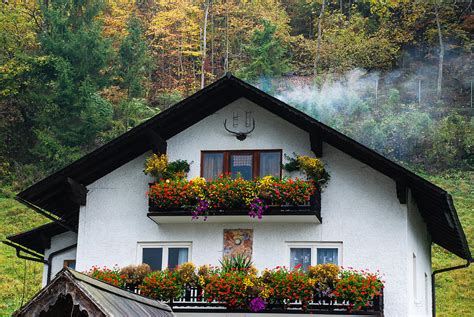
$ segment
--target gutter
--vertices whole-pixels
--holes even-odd
[[[432,296],[432,317],[436,317],[436,294],[435,283],[436,275],[440,273],[456,270],[466,268],[470,266],[471,262],[473,262],[473,259],[468,259],[466,264],[462,265],[445,268],[433,271],[431,275]]]
[[[49,263],[45,260],[44,260],[43,256],[26,248],[22,247],[23,246],[7,241],[2,241],[3,243],[16,249],[16,256],[21,259],[29,260],[45,264]],[[23,252],[28,254],[32,256],[26,256],[21,254],[20,252]]]
[[[50,254],[49,253],[48,259],[45,264],[48,266],[47,273],[47,284],[49,284],[51,280],[52,266],[52,262],[53,258],[57,255],[65,252],[77,247],[77,244],[72,244],[74,245],[71,245],[62,249],[55,251]]]

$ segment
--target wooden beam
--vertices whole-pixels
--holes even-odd
[[[167,150],[167,143],[165,139],[164,139],[157,133],[153,130],[148,128],[147,133],[147,134],[153,153],[158,154],[165,154]]]
[[[88,190],[85,186],[79,183],[70,177],[66,177],[68,178],[66,180],[69,187],[67,191],[69,195],[70,200],[79,205],[82,206],[86,205],[86,198]]]
[[[313,130],[310,134],[310,139],[311,149],[315,155],[315,156],[319,158],[322,157],[323,153],[323,145],[321,133],[320,131],[315,131]]]
[[[396,181],[396,191],[397,197],[401,205],[402,204],[406,204],[407,202],[408,191],[406,185],[401,183],[401,182]]]

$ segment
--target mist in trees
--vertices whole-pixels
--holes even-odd
[[[473,152],[472,88],[473,74],[472,52],[474,25],[472,7],[468,2],[446,1],[409,1],[270,0],[252,1],[218,0],[156,0],[150,1],[54,0],[38,2],[33,1],[1,2],[0,13],[0,158],[9,173],[22,174],[25,184],[66,164],[121,134],[230,71],[257,85],[261,88],[395,160],[427,169],[472,168]]]

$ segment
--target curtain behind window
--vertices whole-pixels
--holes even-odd
[[[260,177],[269,176],[281,177],[280,176],[281,162],[281,157],[280,152],[261,152],[260,155]]]
[[[321,264],[332,263],[338,265],[338,249],[336,248],[318,248],[317,251],[317,264]]]
[[[223,166],[224,154],[222,153],[206,153],[202,156],[204,156],[203,163],[203,177],[208,180],[217,178],[219,176],[223,173]]]

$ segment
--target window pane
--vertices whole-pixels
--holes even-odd
[[[64,267],[65,267],[75,270],[76,262],[75,260],[65,260],[64,263]]]
[[[162,248],[143,248],[143,259],[142,263],[148,264],[151,268],[154,271],[163,269],[162,268],[162,260],[163,252]]]
[[[311,264],[311,248],[291,248],[290,251],[290,268],[293,269],[298,265],[302,265],[302,269],[306,270]]]
[[[168,267],[170,269],[172,269],[179,265],[180,265],[188,261],[188,248],[169,248]]]
[[[224,154],[222,153],[204,153],[203,158],[203,177],[206,179],[212,179],[216,178],[222,174],[223,172],[223,166]]]
[[[251,154],[241,154],[243,155],[237,154],[239,155],[232,155],[231,158],[231,169],[232,177],[235,177],[240,174],[240,175],[243,179],[250,180],[253,178],[253,155]]]
[[[280,159],[281,161],[281,157],[280,152],[261,152],[260,155],[260,177],[268,176],[270,175],[271,176],[280,177],[281,164]]]
[[[318,248],[317,251],[317,264],[321,264],[332,263],[338,265],[338,249],[336,248]]]

